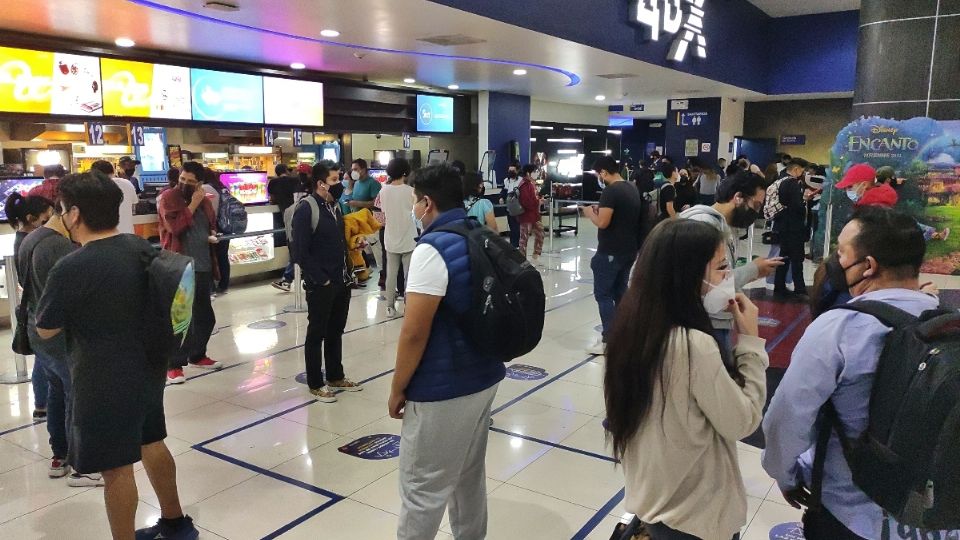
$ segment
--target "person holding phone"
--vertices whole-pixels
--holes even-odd
[[[758,309],[746,296],[723,285],[732,274],[723,234],[716,228],[693,220],[667,220],[656,227],[645,242],[607,345],[604,391],[608,429],[615,457],[622,463],[626,484],[624,507],[647,524],[647,531],[654,540],[691,539],[725,540],[736,536],[746,522],[747,498],[738,462],[737,440],[752,434],[760,424],[766,396],[765,371],[769,363],[764,340],[759,338]],[[723,346],[712,332],[710,313],[729,312],[740,338],[732,354],[734,370],[725,367]]]

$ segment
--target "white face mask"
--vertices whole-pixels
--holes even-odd
[[[351,175],[352,180],[357,181],[359,181],[361,177],[359,172],[357,171],[352,171],[350,177]]]
[[[416,214],[416,210],[414,207],[411,211],[411,217],[418,233],[423,231],[425,228],[422,220],[426,213],[422,216],[418,218]]]
[[[735,299],[736,294],[734,277],[731,272],[721,283],[716,285],[704,280],[704,283],[708,285],[711,289],[703,297],[703,304],[708,314],[715,315],[725,311],[728,309],[730,301]]]
[[[846,193],[848,197],[853,203],[857,203],[861,197],[860,194],[854,191],[847,191]]]

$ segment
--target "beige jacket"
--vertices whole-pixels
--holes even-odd
[[[674,329],[667,344],[663,375],[654,385],[652,405],[636,436],[629,443],[623,462],[626,484],[626,509],[648,523],[662,523],[674,529],[708,540],[728,540],[746,524],[746,495],[738,463],[736,442],[754,432],[760,424],[766,396],[765,371],[769,361],[761,338],[740,335],[734,354],[740,373],[745,378],[745,388],[740,388],[724,369],[718,346],[712,336],[696,330]],[[666,401],[661,399],[661,381],[667,381]]]

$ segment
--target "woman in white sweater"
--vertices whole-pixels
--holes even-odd
[[[604,386],[609,430],[615,457],[621,460],[626,482],[626,509],[644,521],[653,540],[728,540],[736,537],[746,522],[746,495],[738,463],[736,441],[754,432],[761,422],[766,393],[765,372],[768,362],[763,340],[758,337],[758,310],[745,295],[735,293],[722,237],[714,227],[687,220],[669,220],[658,225],[645,242],[608,343]],[[733,314],[739,336],[733,352],[722,351],[712,334],[709,313],[725,310]],[[737,372],[728,374],[722,358],[732,353]]]

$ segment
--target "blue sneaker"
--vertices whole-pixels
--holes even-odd
[[[173,528],[159,520],[154,526],[137,530],[135,536],[136,540],[196,540],[199,536],[199,532],[193,524],[192,518],[185,515],[179,527]]]

